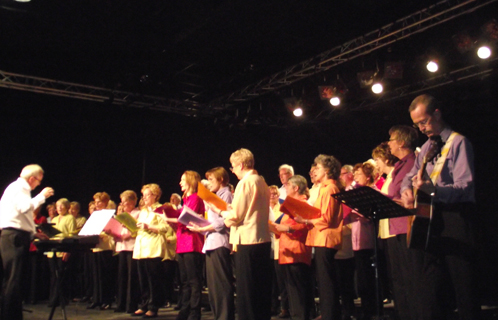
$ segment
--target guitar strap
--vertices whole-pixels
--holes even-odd
[[[436,185],[436,181],[438,177],[439,177],[443,167],[446,160],[447,155],[452,145],[454,138],[460,134],[456,132],[452,132],[442,149],[441,151],[441,155],[436,162],[436,163],[430,175],[431,180],[434,185]]]

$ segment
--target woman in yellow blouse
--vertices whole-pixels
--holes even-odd
[[[152,318],[157,317],[157,313],[159,306],[163,303],[161,292],[162,291],[160,278],[162,274],[162,266],[161,261],[168,258],[171,253],[167,247],[167,243],[166,234],[172,235],[172,228],[153,210],[160,206],[159,202],[162,192],[160,188],[157,184],[147,184],[142,187],[142,197],[143,205],[137,220],[138,232],[133,253],[133,259],[138,259],[138,269],[141,295],[143,299],[133,316],[142,316],[145,318]]]
[[[69,258],[69,253],[56,252],[56,259],[53,259],[53,254],[51,251],[48,255],[51,274],[50,299],[49,306],[51,307],[59,303],[57,299],[59,295],[64,299],[68,298],[67,296],[69,287],[66,281],[60,284],[61,292],[57,295],[57,289],[58,285],[56,279],[55,273],[57,269],[61,270],[67,262]],[[55,223],[54,227],[62,232],[55,236],[54,239],[59,239],[71,236],[76,228],[76,222],[74,217],[69,212],[70,204],[69,200],[65,198],[61,198],[56,203],[56,210],[59,215],[52,219],[52,223]]]

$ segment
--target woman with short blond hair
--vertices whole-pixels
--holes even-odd
[[[165,236],[172,228],[154,210],[160,206],[159,200],[162,193],[160,187],[156,184],[147,184],[142,187],[142,195],[143,205],[140,211],[137,221],[138,232],[133,251],[133,259],[138,260],[138,270],[141,295],[143,299],[138,308],[131,316],[142,316],[146,318],[157,317],[158,308],[162,305],[162,291],[160,278],[162,274],[162,266],[161,261],[167,258],[168,253]]]

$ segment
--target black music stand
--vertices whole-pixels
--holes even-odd
[[[370,187],[360,187],[355,189],[331,195],[333,197],[359,213],[365,217],[373,221],[374,229],[374,253],[372,265],[375,271],[376,299],[377,319],[382,319],[379,306],[381,302],[380,297],[380,291],[378,265],[378,254],[377,239],[378,229],[377,224],[380,219],[391,218],[413,215],[414,213],[399,205],[383,194]]]
[[[60,306],[64,320],[67,320],[66,309],[65,311],[66,302],[63,295],[62,288],[62,283],[65,278],[65,265],[59,266],[56,254],[58,252],[67,252],[72,253],[78,251],[85,251],[89,250],[97,245],[100,237],[98,236],[88,236],[82,243],[74,241],[75,239],[68,238],[57,240],[43,240],[34,242],[37,249],[46,252],[52,252],[53,254],[52,258],[51,258],[55,268],[55,276],[56,286],[55,290],[56,302],[52,307],[49,316],[49,320],[53,318],[57,306],[57,301]]]

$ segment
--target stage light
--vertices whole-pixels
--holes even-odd
[[[341,102],[339,97],[335,96],[330,99],[330,104],[333,106],[339,106]]]
[[[427,63],[426,67],[428,71],[433,73],[438,71],[439,68],[438,64],[436,60],[431,60]]]
[[[481,59],[486,59],[490,57],[491,55],[491,49],[487,46],[482,46],[478,48],[477,53],[478,57]]]
[[[302,108],[299,107],[293,110],[293,112],[294,116],[297,117],[301,117],[303,115],[303,111]]]
[[[383,92],[383,85],[379,82],[372,84],[371,90],[376,94],[379,94]]]

